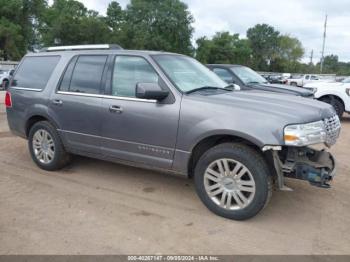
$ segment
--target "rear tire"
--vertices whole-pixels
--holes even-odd
[[[223,217],[236,220],[243,220],[251,218],[260,212],[268,203],[272,194],[272,180],[266,163],[263,157],[256,151],[247,145],[235,143],[223,143],[212,148],[203,154],[197,163],[195,169],[194,177],[196,190],[199,197],[206,207],[214,213]]]
[[[61,169],[67,165],[70,160],[70,156],[65,150],[63,146],[62,142],[56,129],[49,122],[45,121],[41,121],[34,124],[31,128],[29,132],[28,141],[28,145],[31,156],[34,162],[42,169],[49,171],[53,171]]]

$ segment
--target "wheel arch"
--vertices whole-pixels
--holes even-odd
[[[25,124],[25,129],[24,127],[26,137],[28,138],[30,130],[33,126],[35,124],[38,122],[42,121],[46,121],[50,123],[56,128],[58,128],[57,122],[56,124],[51,118],[46,115],[42,114],[34,114],[30,116],[29,116],[26,121]]]
[[[322,101],[324,100],[322,99],[326,99],[328,98],[332,100],[333,99],[335,99],[339,101],[343,104],[343,105],[345,109],[345,103],[343,99],[339,96],[335,94],[323,94],[325,95],[321,95],[318,99],[317,97],[317,100]]]
[[[261,150],[261,144],[256,141],[238,135],[228,134],[214,134],[205,137],[198,141],[192,148],[190,157],[187,166],[187,173],[189,177],[193,176],[195,166],[200,157],[209,149],[219,144],[230,142],[240,143],[245,144],[255,149],[256,151],[261,153],[265,157]]]

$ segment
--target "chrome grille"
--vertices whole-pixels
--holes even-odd
[[[326,142],[325,142],[327,146],[331,146],[335,144],[338,137],[339,137],[341,126],[340,121],[337,115],[335,115],[331,117],[324,120],[326,131]]]

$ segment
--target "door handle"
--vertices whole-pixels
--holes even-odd
[[[113,105],[109,107],[109,111],[113,113],[119,113],[119,114],[123,112],[123,109],[119,106]]]
[[[61,106],[63,103],[63,101],[58,99],[55,99],[55,101],[54,99],[52,103],[55,105]]]

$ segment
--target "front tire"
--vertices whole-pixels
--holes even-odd
[[[260,212],[267,204],[272,194],[272,182],[266,162],[258,152],[246,145],[234,143],[225,143],[214,147],[205,152],[199,160],[195,168],[194,178],[196,190],[199,197],[207,208],[217,215],[227,218],[237,220],[243,220],[251,218]]]
[[[336,112],[339,118],[340,119],[341,119],[344,113],[345,109],[343,103],[338,99],[334,97],[325,97],[320,99],[321,101],[329,104],[332,105]]]
[[[34,124],[31,128],[29,132],[28,141],[28,145],[31,156],[34,162],[42,169],[49,171],[53,171],[58,170],[62,168],[68,164],[70,160],[70,155],[66,152],[64,148],[61,140],[56,130],[49,122],[45,121],[41,121]]]

